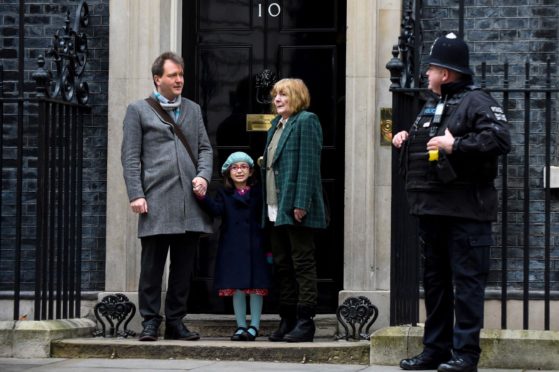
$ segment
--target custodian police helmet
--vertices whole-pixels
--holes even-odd
[[[447,35],[437,38],[434,42],[431,48],[430,53],[426,61],[430,65],[438,66],[459,72],[468,75],[473,75],[472,71],[469,67],[469,50],[467,44],[453,33],[446,34]]]

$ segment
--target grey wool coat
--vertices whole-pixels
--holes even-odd
[[[210,217],[201,209],[194,196],[191,183],[194,177],[199,176],[209,181],[211,177],[213,156],[212,149],[203,121],[200,106],[183,97],[181,101],[180,114],[177,124],[182,130],[197,160],[196,168],[186,149],[174,132],[172,125],[164,120],[145,100],[139,100],[130,104],[127,109],[123,124],[123,138],[121,150],[121,160],[129,201],[143,197],[147,199],[148,213],[139,216],[138,225],[138,237],[143,237],[162,234],[179,234],[187,232],[212,232]]]

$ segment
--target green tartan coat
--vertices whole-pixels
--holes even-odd
[[[302,111],[289,118],[277,146],[272,164],[278,195],[278,213],[275,226],[291,224],[292,225],[299,224],[294,218],[293,212],[295,208],[305,209],[307,213],[300,225],[312,228],[326,228],[326,219],[324,202],[322,190],[320,165],[322,145],[322,129],[317,115],[306,111]],[[266,201],[266,180],[267,148],[272,138],[280,118],[279,114],[272,122],[272,126],[267,133],[267,139],[261,171],[263,183],[264,201]],[[264,202],[263,222],[268,220],[267,206]]]

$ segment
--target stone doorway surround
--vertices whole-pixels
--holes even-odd
[[[339,295],[339,304],[351,296],[367,296],[379,309],[379,317],[371,330],[389,325],[390,245],[390,203],[391,181],[391,147],[380,145],[380,107],[391,107],[389,71],[384,66],[391,57],[392,45],[397,41],[401,16],[401,0],[347,0],[346,94],[344,224],[344,272],[343,289]],[[163,51],[172,50],[180,54],[182,21],[182,0],[120,0],[110,2],[110,28],[107,179],[106,292],[98,294],[100,299],[109,293],[124,293],[133,301],[136,297],[139,268],[140,245],[136,235],[136,216],[129,211],[120,158],[120,147],[122,139],[122,122],[126,107],[131,101],[145,97],[153,88],[150,73],[152,60]]]

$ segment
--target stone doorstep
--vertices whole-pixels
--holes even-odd
[[[303,363],[359,364],[368,365],[370,345],[369,341],[333,341],[329,339],[316,339],[311,343],[298,343],[270,342],[262,337],[253,342],[234,342],[224,338],[203,338],[197,341],[177,341],[160,339],[156,342],[141,342],[136,339],[125,339],[121,338],[71,339],[54,341],[51,345],[51,356],[59,358],[113,358],[186,359],[225,360],[267,361]]]
[[[192,358],[197,359],[244,360],[360,364],[397,365],[402,358],[413,356],[421,351],[423,328],[407,326],[389,327],[378,330],[371,336],[371,342],[335,340],[331,337],[317,337],[313,343],[278,343],[268,342],[263,334],[256,342],[232,342],[228,338],[203,336],[201,340],[193,342],[162,340],[155,342],[140,342],[135,338],[89,338],[96,324],[88,319],[71,319],[64,320],[30,321],[0,321],[0,356],[22,358],[53,357],[76,358],[146,358],[171,359]],[[481,335],[481,346],[483,350],[480,367],[487,368],[537,369],[559,369],[559,331],[518,330],[495,330],[483,329]],[[224,326],[230,334],[232,321],[226,316],[222,319],[191,319],[192,329],[218,330]],[[331,322],[326,314],[325,319],[317,319],[317,324]],[[262,324],[268,323],[277,324],[277,319],[267,319]],[[205,322],[210,325],[203,329]],[[329,333],[333,329],[326,326]]]
[[[66,319],[62,320],[55,320],[33,321],[29,320],[17,321],[0,321],[0,357],[29,358],[42,358],[50,356],[50,346],[52,341],[62,339],[78,337],[87,337],[95,327],[95,323],[88,319]]]
[[[0,322],[0,357],[35,358],[53,357],[82,358],[94,357],[149,358],[182,358],[186,357],[204,359],[243,360],[338,363],[367,364],[369,359],[369,343],[365,341],[336,341],[337,318],[332,314],[318,315],[315,319],[317,330],[314,343],[274,343],[267,341],[267,337],[277,326],[279,319],[278,315],[264,315],[261,324],[260,335],[256,342],[232,342],[228,339],[236,327],[234,317],[230,315],[215,315],[199,314],[188,316],[185,321],[189,328],[201,333],[202,339],[196,342],[167,341],[162,339],[154,343],[139,342],[136,337],[122,338],[90,338],[97,325],[89,319],[54,320],[40,321],[8,321]],[[164,323],[159,331],[164,333]]]
[[[559,331],[523,330],[501,330],[483,329],[480,336],[482,352],[479,364],[482,368],[549,370],[559,369]],[[416,355],[422,351],[423,327],[399,326],[383,328],[373,333],[371,337],[370,363],[382,365],[398,365],[401,359]]]
[[[58,340],[51,343],[51,356],[65,358],[119,358],[194,359],[244,360],[318,363],[369,364],[369,341],[335,341],[337,331],[337,320],[335,314],[320,314],[314,318],[317,331],[314,343],[274,343],[267,340],[268,335],[277,328],[279,316],[272,314],[263,314],[260,325],[260,334],[255,342],[233,342],[229,340],[236,327],[234,315],[189,314],[184,320],[188,328],[201,334],[201,339],[194,342],[177,341],[160,339],[156,342],[139,342],[136,337],[120,338],[86,338]],[[164,334],[165,323],[161,323],[160,336]]]
[[[227,338],[231,336],[236,329],[236,321],[234,315],[200,314],[189,314],[182,320],[189,330],[197,332],[203,337],[220,337]],[[314,318],[316,327],[316,331],[315,336],[321,338],[335,338],[338,333],[338,322],[335,314],[319,314]],[[277,328],[280,320],[279,316],[274,314],[263,314],[261,318],[259,330],[260,336],[267,336]],[[137,334],[141,331],[141,325],[139,322],[135,325],[129,325],[127,329],[133,331]],[[163,321],[158,332],[163,336],[165,329],[165,324]],[[109,327],[108,322],[104,319],[107,333]],[[250,315],[247,320],[247,324],[250,325]],[[121,325],[119,331],[123,331],[123,325]],[[101,329],[99,322],[97,322],[98,329]]]
[[[190,314],[184,320],[185,325],[192,331],[198,332],[203,338],[208,337],[214,338],[217,337],[227,338],[231,336],[236,329],[236,324],[235,317],[231,315]],[[338,322],[335,314],[319,314],[314,318],[316,327],[316,331],[315,336],[319,338],[327,338],[334,339],[338,332],[337,327]],[[278,326],[280,319],[278,315],[268,314],[263,314],[260,324],[259,335],[265,337],[272,333]],[[163,322],[160,329],[160,334],[164,333],[165,324]],[[134,331],[139,332],[140,330],[133,329]]]

